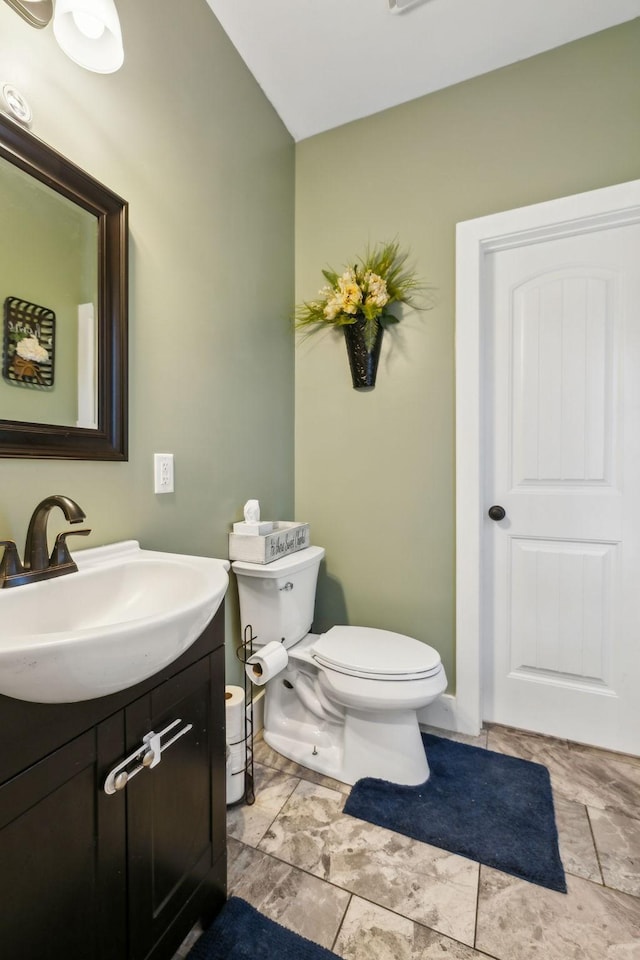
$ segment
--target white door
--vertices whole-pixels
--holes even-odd
[[[487,322],[484,347],[484,516],[481,560],[484,586],[483,713],[488,720],[626,752],[640,753],[640,225],[636,223],[526,244],[488,253],[485,264]],[[488,507],[503,507],[505,519],[490,519]]]

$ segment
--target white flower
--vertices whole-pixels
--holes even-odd
[[[16,352],[22,359],[37,362],[45,362],[49,360],[49,355],[46,349],[42,347],[35,337],[24,337],[16,345]]]
[[[323,311],[325,318],[330,321],[334,320],[342,311],[342,306],[341,301],[338,295],[334,294],[328,299]]]

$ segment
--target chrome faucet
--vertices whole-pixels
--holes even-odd
[[[15,542],[10,540],[0,542],[0,546],[4,546],[4,553],[0,566],[0,588],[12,587],[55,577],[77,571],[77,566],[70,555],[66,541],[68,536],[75,535],[87,536],[91,529],[61,532],[57,537],[51,554],[49,556],[47,538],[47,525],[49,514],[53,508],[58,507],[62,510],[67,520],[73,525],[85,519],[85,514],[78,504],[70,498],[62,495],[53,495],[46,498],[38,504],[33,513],[28,527],[24,555],[24,563],[21,562]]]

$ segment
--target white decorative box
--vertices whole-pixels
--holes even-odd
[[[310,546],[310,524],[302,523],[278,521],[273,523],[273,532],[263,536],[229,533],[229,559],[263,564],[267,564],[295,552]]]

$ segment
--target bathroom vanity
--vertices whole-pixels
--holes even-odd
[[[182,656],[155,676],[119,693],[84,702],[41,704],[0,696],[0,944],[2,956],[37,960],[169,960],[198,918],[207,926],[226,898],[224,682],[224,603],[207,628]],[[140,771],[131,777],[132,763],[122,768],[126,775],[117,777],[117,767],[131,755],[154,743],[144,736],[161,731],[180,720],[162,739],[162,753],[140,763]]]

